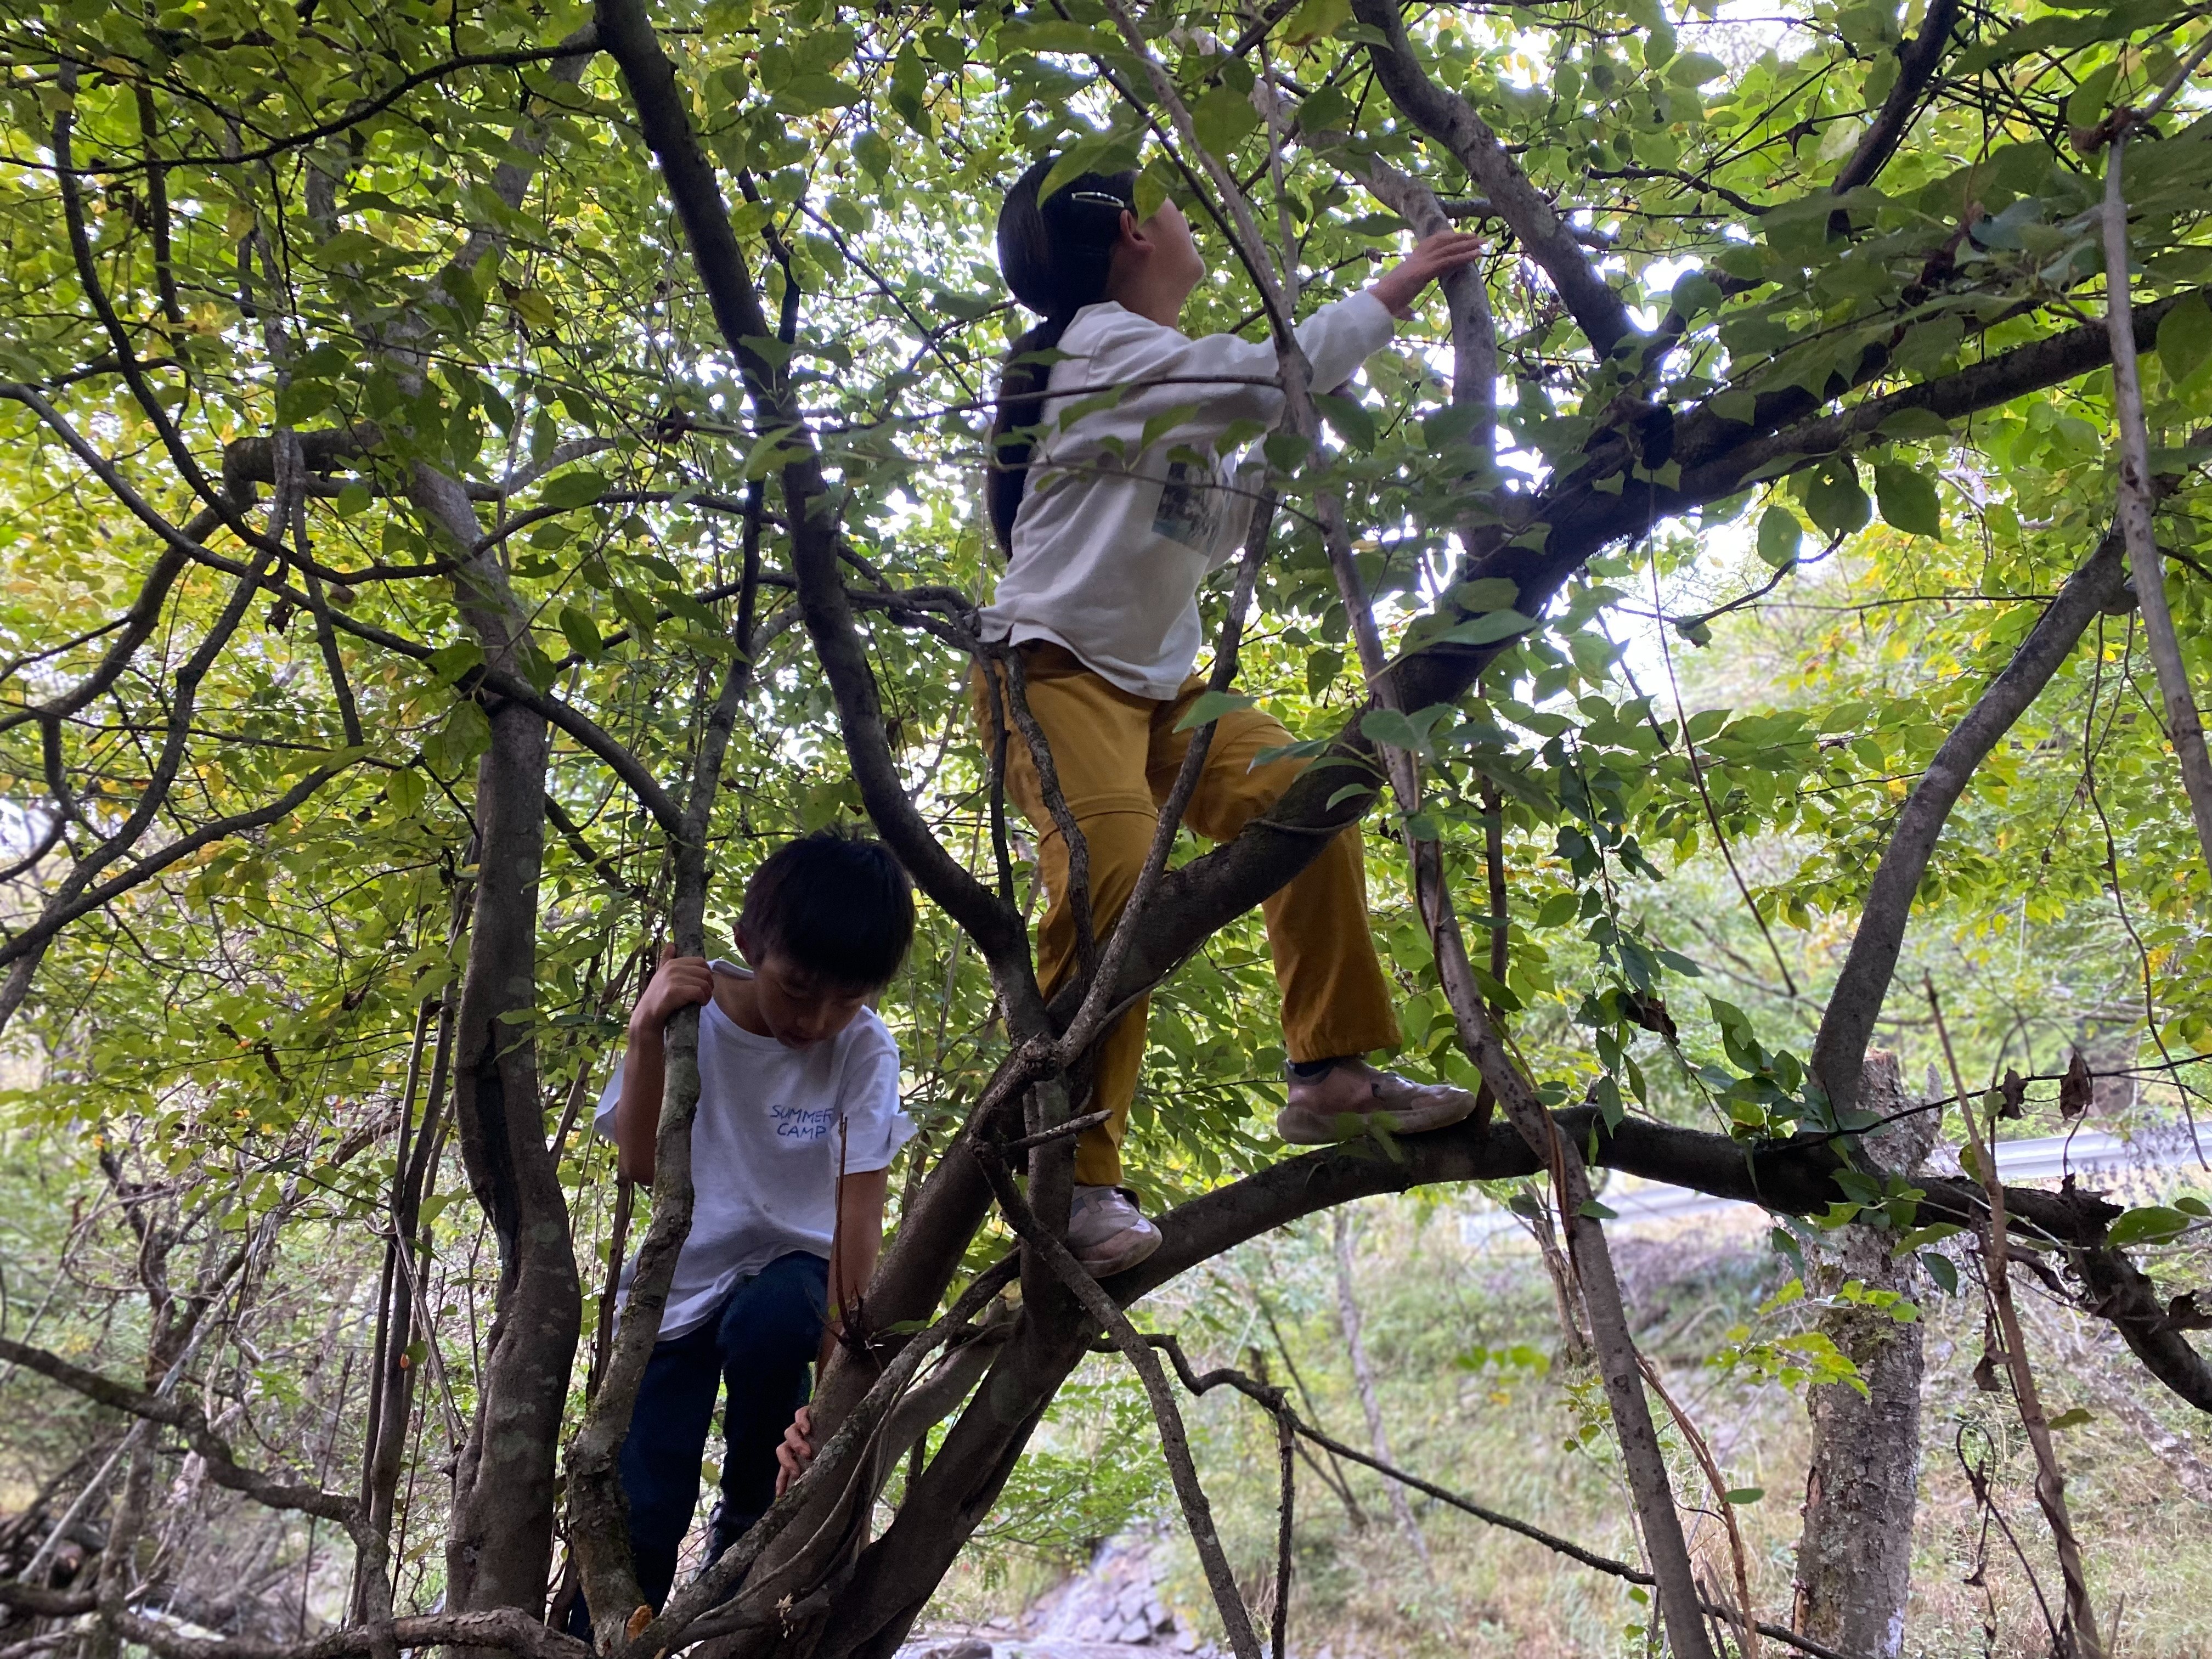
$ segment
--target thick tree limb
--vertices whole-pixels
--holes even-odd
[[[1845,962],[1826,1006],[1811,1054],[1811,1071],[1838,1112],[1856,1107],[1868,1046],[1892,981],[1917,893],[1948,817],[1979,765],[2047,686],[2094,619],[2118,599],[2126,573],[2116,529],[2106,533],[2089,558],[2069,576],[2014,654],[1942,743],[1902,808],[1868,892]]]
[[[1794,457],[1808,462],[1874,435],[1884,422],[1905,410],[1925,410],[1950,422],[2092,372],[2111,362],[2110,339],[2103,325],[2081,325],[1993,355],[1948,375],[1863,401],[1827,416],[1806,418],[1826,400],[1800,388],[1759,394],[1751,422],[1735,422],[1706,407],[1678,422],[1675,454],[1683,471],[1675,491],[1657,492],[1668,512],[1734,494],[1750,473]],[[2191,289],[2134,311],[2131,334],[2139,351],[2154,346],[2158,325],[2170,310],[2203,293]],[[1884,351],[1854,377],[1860,385],[1873,378],[1887,361]]]
[[[1455,407],[1473,407],[1477,412],[1468,436],[1480,467],[1486,471],[1494,464],[1498,367],[1495,324],[1480,269],[1465,265],[1445,274],[1439,284],[1446,301],[1454,357],[1451,399]],[[1416,236],[1424,238],[1450,229],[1452,220],[1428,185],[1376,157],[1356,169],[1356,174],[1372,193],[1409,222]]]
[[[1532,258],[1543,269],[1600,357],[1609,355],[1632,329],[1622,297],[1600,276],[1549,202],[1538,191],[1488,125],[1463,98],[1429,79],[1407,34],[1398,0],[1352,0],[1358,21],[1382,32],[1389,44],[1369,44],[1378,81],[1399,108],[1462,163]]]
[[[618,1462],[694,1212],[690,1130],[700,1103],[699,1007],[682,1008],[668,1021],[664,1037],[664,1091],[655,1138],[652,1218],[611,1349],[569,1454],[571,1540],[578,1556],[587,1605],[604,1610],[593,1634],[602,1648],[617,1640],[617,1614],[644,1604],[629,1537]],[[672,838],[671,934],[678,957],[703,957],[708,836],[726,756],[741,702],[753,684],[755,643],[750,636],[759,575],[760,484],[752,485],[744,553],[746,579],[732,629],[732,654],[718,695],[702,723],[680,836]]]
[[[908,797],[885,733],[880,703],[836,562],[836,506],[781,371],[753,346],[773,337],[716,180],[642,0],[598,0],[598,40],[619,64],[645,139],[658,161],[719,328],[737,358],[754,407],[757,431],[782,436],[786,506],[804,615],[822,667],[836,696],[848,753],[871,817],[915,881],[977,941],[1001,988],[1017,1004],[1036,1005],[1032,975],[1026,997],[1021,994],[1029,959],[1019,916],[938,844]]]
[[[1536,496],[1529,517],[1549,530],[1540,549],[1504,544],[1483,554],[1464,573],[1471,578],[1500,576],[1517,582],[1522,614],[1539,615],[1569,577],[1595,552],[1644,531],[1662,518],[1735,493],[1749,471],[1788,454],[1810,460],[1869,432],[1900,408],[1926,409],[1955,419],[2092,371],[2109,359],[2104,329],[2087,326],[1991,357],[1954,374],[1767,437],[1706,411],[1686,418],[1678,427],[1677,450],[1685,471],[1674,490],[1641,484],[1611,495],[1594,487],[1626,465],[1627,458],[1601,459]],[[1154,985],[1211,934],[1285,884],[1319,853],[1328,833],[1357,821],[1375,805],[1373,791],[1331,799],[1363,774],[1346,767],[1316,767],[1236,839],[1168,873],[1158,900],[1142,920],[1115,990],[1117,1000]],[[1427,648],[1401,661],[1395,671],[1408,708],[1457,700],[1503,647]],[[1358,732],[1362,709],[1340,728],[1329,755],[1361,762],[1369,778],[1381,778],[1372,745]],[[2166,311],[2189,296],[2179,295],[2135,312],[2135,338],[2146,346]],[[1055,1000],[1054,1014],[1064,1018],[1066,997]]]
[[[2150,1278],[2136,1268],[2122,1249],[2090,1244],[2069,1249],[2067,1263],[2088,1290],[2092,1312],[2112,1324],[2146,1369],[2178,1396],[2204,1413],[2212,1413],[2212,1365],[2186,1339],[2185,1297],[2178,1307],[2161,1301]],[[2009,1208],[2018,1213],[2021,1194],[2008,1190]]]
[[[1921,97],[1942,61],[1960,13],[1960,0],[1932,0],[1917,35],[1898,48],[1899,72],[1873,121],[1832,182],[1832,191],[1839,195],[1872,182],[1893,156],[1911,125]]]
[[[1400,1141],[1402,1161],[1361,1142],[1291,1158],[1197,1198],[1158,1218],[1165,1243],[1152,1259],[1112,1282],[1115,1297],[1131,1302],[1198,1264],[1273,1229],[1351,1200],[1442,1182],[1511,1179],[1544,1172],[1543,1163],[1510,1125],[1462,1126]],[[1631,1117],[1609,1132],[1594,1108],[1553,1113],[1563,1137],[1603,1167],[1797,1215],[1819,1215],[1847,1196],[1833,1178],[1843,1160],[1829,1136],[1802,1136],[1788,1142],[1749,1142]],[[2005,1187],[2004,1200],[2010,1230],[2021,1238],[2057,1246],[2089,1293],[2089,1311],[2113,1324],[2148,1371],[2189,1404],[2212,1413],[2212,1365],[2187,1341],[2183,1312],[2160,1301],[2150,1279],[2103,1239],[2122,1208],[2090,1192]],[[1966,1179],[1922,1177],[1921,1219],[1986,1226],[1988,1208],[1979,1183]]]
[[[242,1638],[210,1639],[185,1636],[167,1622],[134,1613],[118,1614],[115,1622],[122,1636],[164,1659],[351,1659],[352,1656],[444,1646],[510,1651],[528,1659],[586,1659],[587,1647],[515,1607],[482,1612],[429,1613],[394,1619],[387,1623],[348,1626],[308,1643],[289,1644]]]

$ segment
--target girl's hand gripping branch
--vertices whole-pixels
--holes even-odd
[[[1401,319],[1410,315],[1414,302],[1431,281],[1471,264],[1482,253],[1485,239],[1473,233],[1441,232],[1421,240],[1408,256],[1373,283],[1370,291]]]
[[[655,1141],[665,1084],[664,1030],[670,1018],[682,1007],[708,1003],[714,995],[714,972],[705,957],[678,957],[670,946],[633,1012],[629,1023],[621,1093],[615,1118],[618,1171],[624,1179],[647,1185],[653,1180]]]

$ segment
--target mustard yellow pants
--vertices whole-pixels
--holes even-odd
[[[1155,833],[1158,811],[1182,763],[1193,734],[1175,728],[1206,684],[1193,676],[1171,700],[1153,700],[1118,689],[1059,645],[1037,641],[1018,647],[1029,707],[1046,737],[1065,801],[1086,843],[1093,927],[1102,943],[1131,895]],[[1310,1061],[1395,1046],[1400,1037],[1389,992],[1371,940],[1358,830],[1345,830],[1291,882],[1264,902],[1263,913],[1281,998],[1285,1047],[1291,1060]],[[1253,767],[1255,755],[1291,740],[1273,717],[1247,708],[1221,716],[1185,820],[1198,835],[1227,842],[1285,793],[1305,763],[1291,758]],[[1038,933],[1038,965],[1042,992],[1051,997],[1078,970],[1075,929],[1067,890],[1067,852],[1053,823],[1027,744],[1009,724],[1006,790],[1036,832],[1048,906]],[[1120,1183],[1120,1154],[1146,1044],[1147,1000],[1136,1003],[1097,1045],[1090,1109],[1112,1115],[1079,1139],[1074,1180],[1087,1186]],[[994,733],[991,684],[980,669],[971,678],[975,716],[987,746]]]

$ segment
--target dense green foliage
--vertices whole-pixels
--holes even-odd
[[[732,639],[749,556],[762,562],[757,675],[710,828],[710,929],[726,940],[739,879],[763,845],[860,810],[823,678],[787,575],[786,445],[757,431],[619,76],[600,56],[556,58],[591,9],[463,0],[58,0],[0,21],[0,828],[5,828],[9,1158],[38,1173],[6,1237],[7,1331],[137,1373],[147,1346],[122,1208],[154,1202],[210,1274],[258,1218],[281,1224],[234,1295],[221,1394],[251,1413],[274,1457],[343,1487],[356,1449],[343,1380],[302,1395],[303,1347],[359,1355],[408,1127],[437,1088],[465,951],[477,763],[489,740],[476,568],[497,567],[527,623],[511,671],[608,741],[556,733],[548,783],[534,1042],[589,1297],[611,1237],[612,1158],[587,1131],[640,974],[666,929],[665,836],[606,760],[617,747],[671,792],[685,777]],[[1486,918],[1486,801],[1500,802],[1507,968],[1483,983],[1549,1103],[1750,1136],[1828,1125],[1805,1057],[1897,808],[2112,516],[2111,374],[2053,373],[1941,410],[1910,399],[1813,447],[1814,416],[1986,366],[2102,319],[2094,130],[2111,108],[2142,102],[2200,26],[2171,8],[1974,11],[1879,177],[1831,191],[1899,75],[1925,9],[1797,0],[1773,16],[1654,0],[1437,8],[1411,20],[1419,58],[1510,151],[1617,291],[1636,331],[1600,350],[1461,165],[1390,105],[1346,0],[1268,9],[1158,4],[1139,21],[1197,136],[1249,190],[1304,307],[1352,289],[1407,240],[1359,178],[1379,161],[1416,175],[1494,238],[1484,283],[1499,338],[1495,464],[1452,397],[1442,306],[1431,304],[1337,398],[1321,447],[1272,439],[1286,480],[1238,683],[1318,752],[1367,696],[1311,501],[1335,491],[1355,528],[1360,574],[1394,647],[1511,642],[1474,694],[1410,713],[1370,711],[1367,737],[1415,751],[1429,788],[1411,824],[1378,814],[1368,842],[1378,931],[1401,989],[1408,1070],[1473,1083],[1408,902],[1404,831],[1443,842],[1463,915]],[[1260,337],[1266,319],[1251,279],[1207,218],[1203,174],[1100,0],[1018,7],[690,0],[653,8],[781,337],[748,343],[789,376],[838,494],[854,590],[988,595],[997,570],[979,507],[988,398],[1006,343],[1024,326],[997,277],[989,228],[1002,188],[1033,156],[1066,149],[1191,208],[1215,267],[1185,320]],[[2056,1124],[2056,1079],[2077,1046],[2123,1126],[2171,1113],[2212,1026],[2209,893],[2134,612],[2113,606],[1980,769],[1920,885],[1921,909],[1881,1040],[1938,1060],[1916,986],[1924,969],[1954,1005],[1969,1082],[2034,1078],[2031,1127]],[[2139,309],[2176,296],[2144,361],[2159,471],[2175,483],[2158,520],[2189,668],[2211,683],[2212,538],[2196,507],[2212,411],[2212,137],[2188,91],[2129,153]],[[1193,957],[1156,999],[1131,1179],[1149,1209],[1281,1157],[1272,978],[1255,916]],[[439,1477],[472,1410],[497,1263],[455,1158],[432,1161],[402,1602],[427,1606],[441,1583]],[[869,611],[869,662],[912,798],[969,868],[993,866],[990,805],[967,695],[968,665],[912,608]],[[1006,1052],[984,964],[941,911],[885,999],[921,1129],[893,1186],[911,1195]],[[1666,501],[1650,532],[1606,538],[1539,623],[1513,611],[1518,591],[1461,579],[1468,548],[1541,550],[1539,489]],[[1763,398],[1804,400],[1757,464],[1688,471],[1670,453],[1697,422],[1750,422]],[[33,1486],[94,1436],[59,1415],[3,1440],[9,1480]],[[468,483],[483,540],[459,549],[410,495],[428,468]],[[1073,1480],[1034,1462],[1010,1507]],[[112,677],[88,680],[118,638],[134,647]]]

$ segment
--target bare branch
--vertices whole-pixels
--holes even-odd
[[[210,1429],[203,1413],[189,1400],[144,1392],[84,1369],[34,1346],[0,1336],[0,1359],[38,1374],[100,1404],[142,1419],[179,1430],[188,1445],[206,1462],[210,1479],[272,1508],[307,1513],[338,1522],[350,1529],[356,1522],[359,1507],[351,1496],[280,1480],[238,1463],[227,1440]]]
[[[2166,735],[2173,746],[2202,854],[2212,869],[2212,760],[2165,589],[2165,578],[2152,523],[2156,489],[2150,471],[2149,445],[2131,313],[2130,248],[2123,167],[2130,125],[2124,120],[2107,149],[2101,230],[2106,264],[2107,313],[2118,428],[2118,515],[2164,709]]]

